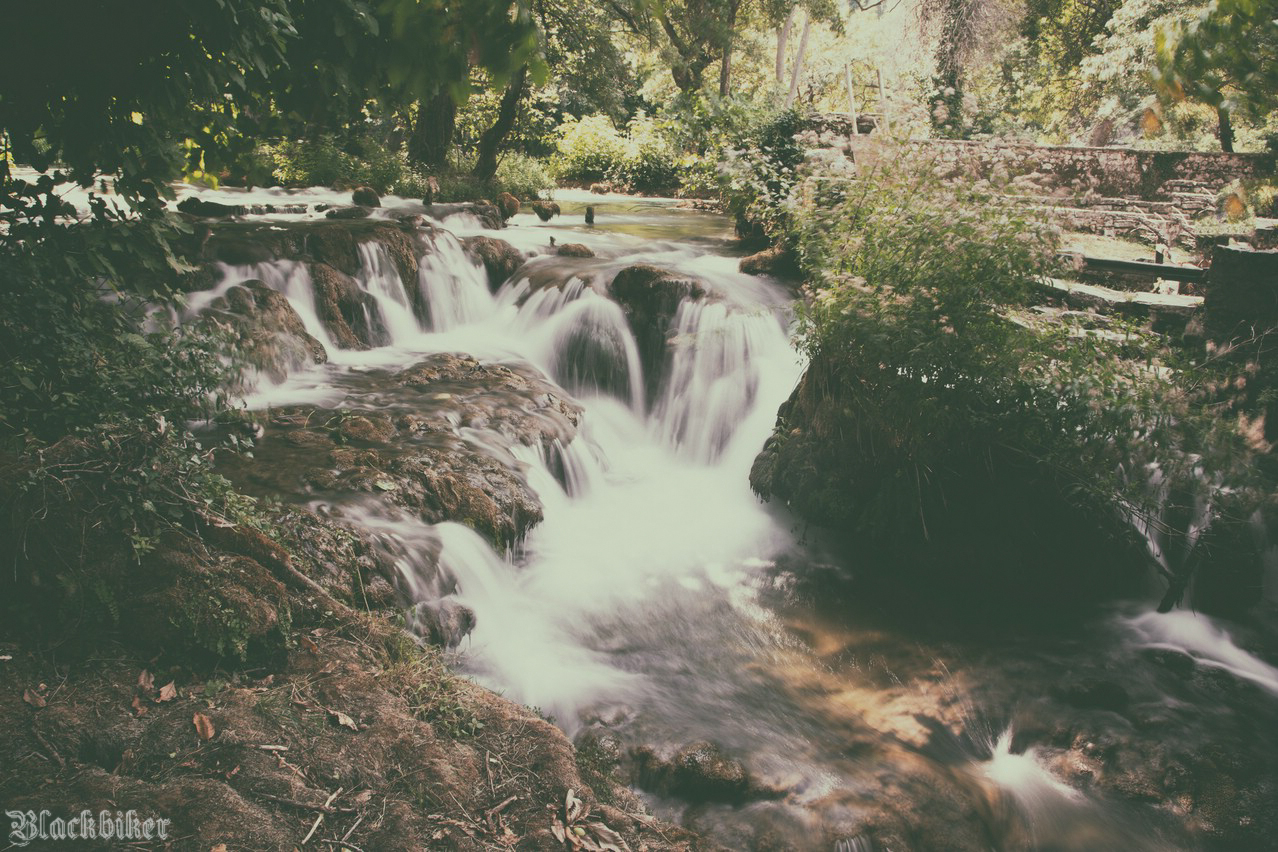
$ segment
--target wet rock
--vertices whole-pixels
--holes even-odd
[[[311,267],[317,313],[335,342],[343,349],[363,349],[384,345],[389,341],[384,329],[378,327],[373,318],[381,317],[374,297],[361,290],[353,278],[325,263],[315,263]]]
[[[672,323],[684,299],[697,299],[706,297],[708,292],[701,282],[649,264],[639,264],[621,270],[614,278],[609,289],[612,298],[621,305],[633,332],[642,358],[650,396],[654,393],[659,383]]]
[[[274,252],[267,244],[250,239],[230,237],[217,239],[211,242],[209,256],[214,260],[234,266],[250,265],[269,262],[277,258]]]
[[[473,236],[462,240],[463,249],[469,257],[482,263],[489,277],[490,289],[494,292],[523,265],[525,258],[522,252],[506,241],[484,236]]]
[[[779,246],[774,246],[741,259],[738,267],[740,272],[753,275],[790,276],[797,273],[797,267],[791,254]]]
[[[1105,710],[1116,713],[1124,713],[1130,705],[1130,697],[1126,689],[1117,682],[1110,680],[1084,679],[1064,684],[1058,691],[1058,697],[1063,701],[1081,709],[1090,709]]]
[[[242,205],[231,205],[204,200],[190,195],[177,204],[177,209],[181,212],[194,216],[206,218],[222,218],[245,215],[247,209]]]
[[[703,741],[683,746],[670,760],[663,760],[651,747],[641,747],[632,751],[630,755],[635,779],[644,788],[693,803],[715,802],[741,805],[759,791],[752,789],[752,779],[742,763],[729,757],[714,743]]]
[[[354,190],[352,196],[352,200],[355,205],[366,207],[376,208],[381,206],[381,200],[379,194],[372,187],[366,186],[362,186]]]
[[[396,429],[389,419],[381,415],[368,414],[346,417],[342,418],[336,429],[337,434],[346,441],[354,441],[375,444],[382,444],[387,443],[396,435]]]
[[[561,211],[560,207],[557,203],[552,201],[539,200],[533,202],[531,205],[533,211],[541,221],[546,222],[556,215],[560,215]]]
[[[580,405],[565,394],[562,390],[532,366],[485,364],[470,356],[457,354],[433,355],[394,377],[398,383],[434,397],[447,393],[445,407],[458,424],[472,428],[485,428],[501,434],[509,441],[530,446],[540,444],[547,449],[556,441],[566,444],[573,439],[583,411]]]
[[[560,256],[582,258],[591,258],[595,257],[595,253],[587,246],[583,244],[568,243],[558,246],[556,254]]]
[[[495,230],[501,230],[505,225],[500,210],[492,202],[482,201],[481,202],[439,203],[428,205],[427,212],[433,218],[441,220],[454,215],[467,214],[477,217],[483,226]]]
[[[312,259],[317,262],[327,264],[347,275],[353,275],[357,273],[360,264],[354,230],[348,226],[329,223],[323,223],[300,231],[302,238],[302,256]]]
[[[472,609],[453,600],[446,599],[439,601],[417,603],[410,613],[409,625],[413,632],[432,644],[450,650],[455,649],[465,637],[470,635],[477,623],[476,616]]]
[[[508,220],[519,212],[521,205],[519,199],[508,192],[503,192],[498,196],[496,204],[502,218],[503,222]]]
[[[276,382],[282,381],[287,375],[308,365],[325,363],[328,357],[323,345],[307,332],[301,319],[284,296],[256,280],[250,280],[228,290],[221,303],[210,308],[205,314],[205,318],[216,320],[233,330],[240,355],[251,365]]]
[[[350,206],[344,207],[332,208],[325,213],[325,217],[329,219],[344,220],[367,218],[371,212],[369,208],[360,206]]]

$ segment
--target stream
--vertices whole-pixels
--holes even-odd
[[[571,736],[605,738],[624,754],[642,746],[663,761],[690,744],[709,741],[752,779],[735,799],[691,801],[659,785],[638,785],[651,810],[737,849],[1123,849],[1261,848],[1278,842],[1278,635],[1266,623],[1227,624],[1187,610],[1160,617],[1149,600],[1099,606],[1068,620],[949,621],[881,603],[858,586],[856,558],[830,549],[781,507],[762,504],[749,490],[749,468],[804,367],[790,340],[792,294],[775,281],[739,274],[728,219],[658,200],[559,192],[563,215],[545,223],[524,211],[496,234],[465,215],[450,217],[420,267],[431,319],[423,328],[384,251],[362,245],[360,287],[374,298],[390,343],[363,352],[337,348],[319,320],[306,266],[288,261],[224,268],[216,290],[191,295],[194,312],[236,282],[256,277],[287,297],[331,361],[258,386],[245,399],[252,410],[303,404],[383,410],[416,404],[383,380],[429,353],[466,353],[485,363],[530,364],[554,380],[585,409],[576,439],[549,452],[483,429],[461,428],[462,440],[514,458],[544,508],[544,520],[504,554],[460,523],[429,524],[374,499],[312,493],[308,505],[368,530],[392,553],[405,586],[424,599],[447,596],[474,611],[477,625],[455,652],[456,667],[514,701],[537,707]],[[622,310],[602,293],[619,269],[649,263],[702,281],[714,298],[681,304],[660,376],[649,376]],[[494,294],[482,269],[465,257],[457,238],[483,233],[537,254]],[[595,258],[555,256],[551,240],[588,245]],[[281,190],[253,193],[248,200],[280,203]],[[287,194],[290,199],[329,200],[317,191]],[[582,224],[586,203],[598,210],[594,227]],[[204,193],[244,203],[244,193]]]

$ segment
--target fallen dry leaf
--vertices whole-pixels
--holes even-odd
[[[570,788],[567,792],[565,803],[565,817],[566,821],[569,825],[586,816],[588,811],[584,806],[582,800],[575,796],[575,791]]]
[[[346,727],[354,731],[360,730],[353,718],[343,712],[330,710],[329,712],[341,726]]]
[[[148,712],[148,708],[143,703],[139,696],[134,696],[131,706],[138,718]]]
[[[155,699],[156,702],[165,702],[173,700],[177,697],[177,692],[175,682],[171,682],[161,687],[158,695]]]
[[[144,669],[139,675],[137,683],[138,687],[145,691],[151,691],[154,687],[154,677],[149,671]]]
[[[361,805],[367,803],[372,797],[372,791],[366,790],[361,792],[354,797],[354,803]]]
[[[220,843],[210,849],[210,852],[228,852],[228,848],[226,844]]]
[[[47,703],[44,697],[37,692],[28,688],[23,691],[23,700],[30,705],[37,708],[41,708],[45,707]]]
[[[196,712],[193,717],[193,723],[201,740],[207,741],[212,739],[216,732],[213,724],[210,718],[203,714]]]

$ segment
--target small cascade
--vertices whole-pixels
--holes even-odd
[[[369,328],[383,328],[390,344],[400,343],[416,336],[421,332],[397,269],[385,246],[375,241],[358,243],[357,249],[360,261],[360,268],[356,277],[360,289],[372,297],[380,316],[377,321],[369,317]]]
[[[319,316],[315,302],[314,286],[307,263],[289,260],[277,260],[269,262],[236,266],[218,263],[217,268],[222,277],[219,285],[212,290],[190,294],[187,299],[188,311],[192,314],[199,313],[214,299],[224,294],[227,288],[252,279],[260,280],[269,288],[284,295],[300,318],[307,332],[322,343],[330,354],[339,349]]]
[[[552,377],[569,391],[579,395],[607,394],[628,401],[633,411],[643,412],[643,386],[642,363],[636,342],[619,305],[587,289],[578,299],[569,303],[547,323],[551,337],[548,361]]]
[[[684,300],[676,317],[672,350],[656,412],[658,428],[663,439],[697,461],[711,461],[719,456],[742,422],[755,408],[760,382],[761,365],[789,347],[776,317],[765,311],[746,312],[716,301]]]
[[[1020,753],[1012,752],[1013,730],[1009,727],[1001,733],[992,748],[992,756],[981,767],[983,774],[1013,796],[1030,815],[1039,813],[1063,802],[1075,803],[1082,800],[1082,794],[1055,777],[1037,758],[1036,749],[1032,746]]]
[[[1237,645],[1229,632],[1208,616],[1183,610],[1163,614],[1148,612],[1121,620],[1120,624],[1127,629],[1132,644],[1136,647],[1173,651],[1193,658],[1198,664],[1223,670],[1238,678],[1251,681],[1272,694],[1278,695],[1278,668],[1265,662]]]
[[[461,524],[443,523],[435,528],[441,542],[440,567],[457,582],[457,600],[478,614],[467,661],[475,666],[475,673],[516,700],[555,714],[570,731],[575,727],[577,709],[606,696],[615,697],[624,693],[633,678],[611,667],[604,657],[586,648],[572,632],[573,620],[529,605],[526,578],[509,563],[500,559],[477,533]]]
[[[436,332],[446,331],[483,320],[492,315],[496,307],[496,302],[489,290],[487,275],[483,267],[466,256],[459,240],[448,231],[436,232],[433,248],[420,259],[418,285],[427,308],[429,329]]]

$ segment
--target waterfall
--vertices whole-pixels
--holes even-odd
[[[775,316],[764,310],[745,311],[717,301],[685,300],[680,306],[674,322],[675,334],[657,411],[657,421],[662,438],[696,460],[709,461],[717,457],[755,405],[759,389],[761,362],[786,346],[784,334]]]
[[[446,331],[483,320],[493,313],[497,304],[490,292],[486,273],[482,265],[476,263],[466,256],[459,240],[446,230],[435,233],[434,246],[420,259],[418,286],[428,307],[429,329],[438,332]]]
[[[322,343],[327,351],[332,355],[338,348],[319,316],[316,308],[313,282],[307,264],[290,260],[277,260],[268,262],[236,266],[218,263],[217,268],[221,276],[220,284],[212,290],[190,294],[187,299],[188,309],[192,315],[198,313],[216,298],[224,295],[228,288],[253,279],[261,280],[267,287],[284,295],[302,321],[307,332]]]
[[[357,250],[361,265],[355,278],[361,290],[372,297],[380,315],[378,322],[370,322],[370,327],[384,328],[391,344],[401,343],[418,335],[420,330],[398,271],[385,246],[377,242],[358,243]]]

